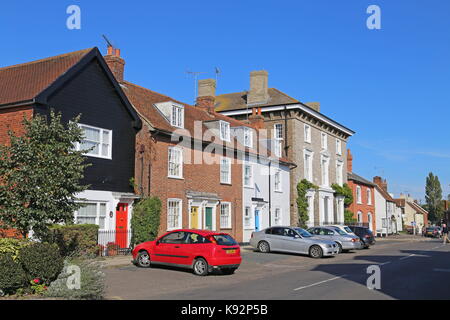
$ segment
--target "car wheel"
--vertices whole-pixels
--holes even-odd
[[[225,275],[231,275],[235,273],[236,269],[237,268],[229,268],[225,269],[222,269],[222,273]]]
[[[206,260],[202,258],[197,258],[194,262],[193,267],[193,271],[195,275],[200,276],[206,276],[208,273],[208,264]]]
[[[339,254],[342,253],[343,249],[341,244],[337,242],[338,248],[339,248],[338,251]]]
[[[323,251],[321,247],[316,245],[314,245],[310,248],[309,253],[312,258],[313,258],[317,259],[322,257],[323,255]]]
[[[258,250],[263,253],[269,253],[270,251],[270,247],[269,243],[268,243],[265,241],[261,241],[258,245]]]
[[[142,268],[150,268],[151,266],[150,256],[148,252],[146,251],[140,251],[137,257],[137,265]]]

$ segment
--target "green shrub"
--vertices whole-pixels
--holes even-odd
[[[63,259],[60,254],[58,247],[54,244],[42,243],[33,243],[21,249],[18,256],[18,260],[23,269],[26,273],[28,277],[28,280],[32,280],[36,278],[41,279],[44,283],[48,284],[55,279],[59,275],[63,268]]]
[[[0,239],[0,254],[4,254],[3,253],[8,254],[13,258],[11,259],[16,260],[18,256],[20,250],[24,247],[30,244],[30,242],[26,240],[21,239],[9,238],[2,238],[4,239]]]
[[[72,256],[94,256],[98,255],[98,248],[97,244],[98,232],[99,227],[97,225],[83,224],[77,225],[55,225],[51,227],[45,239],[43,239],[45,242],[54,243],[59,247],[60,253],[63,257]]]
[[[152,197],[140,201],[134,206],[133,211],[133,215],[131,220],[132,236],[131,243],[133,246],[140,243],[153,240],[157,237],[159,229],[160,223],[160,217],[162,204],[160,199],[157,197]]]
[[[18,263],[13,260],[12,256],[8,253],[0,253],[0,291],[4,294],[12,294],[16,292],[16,290],[27,286],[28,279],[24,271]]]
[[[68,299],[75,299],[79,300],[83,299],[92,300],[99,300],[103,298],[105,289],[105,275],[102,271],[99,262],[88,260],[70,260],[66,259],[64,262],[64,269],[55,281],[51,283],[44,295],[48,297],[54,297]],[[70,289],[67,282],[71,283],[69,277],[73,274],[69,273],[69,265],[74,265],[79,267],[81,272],[80,283],[80,289]]]

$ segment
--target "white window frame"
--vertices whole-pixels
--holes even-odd
[[[174,198],[169,198],[167,201],[167,231],[175,230],[177,229],[181,229],[182,227],[183,207],[183,203],[182,199]],[[170,226],[170,219],[169,219],[171,207],[171,202],[174,203],[178,203],[179,205],[178,220],[178,224],[176,225]]]
[[[363,213],[360,211],[358,211],[357,214],[357,219],[358,223],[362,223],[363,221]]]
[[[336,154],[338,155],[342,155],[342,143],[340,139],[338,138],[336,138]]]
[[[168,178],[182,179],[183,177],[183,162],[184,164],[183,157],[183,149],[179,147],[169,147],[168,150]],[[174,151],[179,153],[179,157],[178,162],[179,160],[178,166],[179,164],[179,175],[175,175],[171,173],[171,165],[170,167],[171,161],[171,152],[173,152]],[[177,163],[175,162],[174,162],[175,164]]]
[[[101,230],[108,230],[107,224],[108,210],[108,202],[104,201],[81,201],[80,204],[84,204],[88,205],[89,204],[96,204],[96,211],[95,224],[99,226],[100,227],[100,218],[103,217],[99,214],[101,214],[100,209],[102,204],[106,205],[105,206],[105,215],[103,216],[104,220],[104,228],[100,228],[98,229]],[[79,210],[76,210],[74,214],[74,223],[78,225],[78,218]]]
[[[327,133],[323,132],[321,132],[321,146],[323,150],[328,150],[328,137]]]
[[[247,205],[247,206],[244,207],[244,228],[247,229],[254,229],[254,219],[252,207]],[[248,212],[247,211],[248,208]],[[246,214],[248,213],[248,215]]]
[[[98,146],[99,154],[97,154],[89,153],[93,151],[91,151],[82,155],[86,156],[112,160],[112,138],[113,132],[112,130],[96,127],[89,125],[79,123],[78,125],[81,129],[86,128],[92,129],[95,130],[99,130],[99,133],[100,141],[96,141],[85,139],[81,139],[91,142],[100,144]],[[107,157],[102,155],[103,151],[103,144],[105,144],[103,140],[103,135],[106,131],[109,135],[109,140],[107,143],[109,147],[108,153]],[[75,144],[75,150],[77,151],[81,151],[81,143],[77,142]]]
[[[275,171],[274,178],[274,191],[278,192],[282,192],[282,173],[280,169],[278,169]]]
[[[313,157],[314,153],[308,150],[304,150],[304,175],[305,179],[311,182],[313,182]],[[307,156],[309,156],[309,158],[307,161]],[[306,164],[308,161],[308,165]],[[308,170],[309,168],[309,172]]]
[[[304,124],[304,141],[307,143],[311,143],[311,126],[307,124]]]
[[[337,160],[336,163],[336,181],[338,185],[342,186],[344,182],[343,171],[343,162],[339,160]]]
[[[225,121],[220,120],[219,123],[220,140],[230,142],[231,140],[231,132],[230,123]]]
[[[244,187],[249,188],[253,188],[253,183],[254,179],[253,174],[253,165],[249,163],[245,163],[244,166],[243,175],[244,173]],[[248,178],[246,175],[246,168],[250,168],[250,175]],[[247,179],[249,183],[247,184],[246,185],[246,181]]]
[[[244,130],[244,146],[247,147],[252,148],[253,146],[253,133],[252,129],[245,127]]]
[[[277,157],[281,157],[282,155],[283,137],[283,124],[277,123],[279,124],[274,124],[273,132],[274,146],[274,153]]]
[[[170,120],[171,118],[171,125],[175,127],[182,128],[184,128],[184,107],[181,105],[176,104],[172,104],[171,111]],[[176,112],[176,117],[174,117],[174,115]]]
[[[282,221],[282,211],[281,207],[275,207],[274,214],[274,226],[280,226]]]
[[[372,205],[372,193],[370,188],[367,188],[366,192],[367,198],[367,203],[368,205]]]
[[[220,218],[220,229],[232,229],[232,218],[231,203],[229,202],[221,202],[220,205],[220,214],[219,212]],[[228,214],[226,223],[222,223],[225,221],[223,220],[225,216],[222,213],[222,211],[224,207],[228,207]]]
[[[356,186],[356,192],[357,204],[362,204],[362,188],[360,186]]]
[[[220,183],[223,184],[231,184],[231,159],[230,159],[226,157],[221,157],[220,164]],[[222,173],[226,170],[222,170],[225,168],[225,164],[227,167],[227,173],[228,171],[227,179],[225,182],[223,179],[223,175]],[[226,165],[225,163],[226,161]]]
[[[330,160],[329,157],[323,156],[322,155],[321,162],[321,172],[322,186],[326,186],[325,187],[329,186],[330,183],[329,178],[329,164]],[[325,165],[324,167],[324,163],[325,161]]]

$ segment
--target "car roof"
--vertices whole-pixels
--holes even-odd
[[[168,232],[187,232],[196,233],[200,235],[205,236],[215,235],[228,234],[223,232],[218,232],[209,230],[195,229],[175,229],[177,230],[172,230]]]

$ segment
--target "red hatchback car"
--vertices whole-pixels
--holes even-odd
[[[224,233],[220,233],[204,230],[197,230],[183,229],[169,232],[159,238],[155,241],[151,241],[140,244],[134,248],[132,252],[134,264],[140,267],[147,268],[154,264],[167,265],[189,268],[193,270],[194,274],[201,276],[205,276],[214,270],[220,270],[225,274],[232,274],[237,270],[240,265],[242,260],[238,243],[229,235]]]

